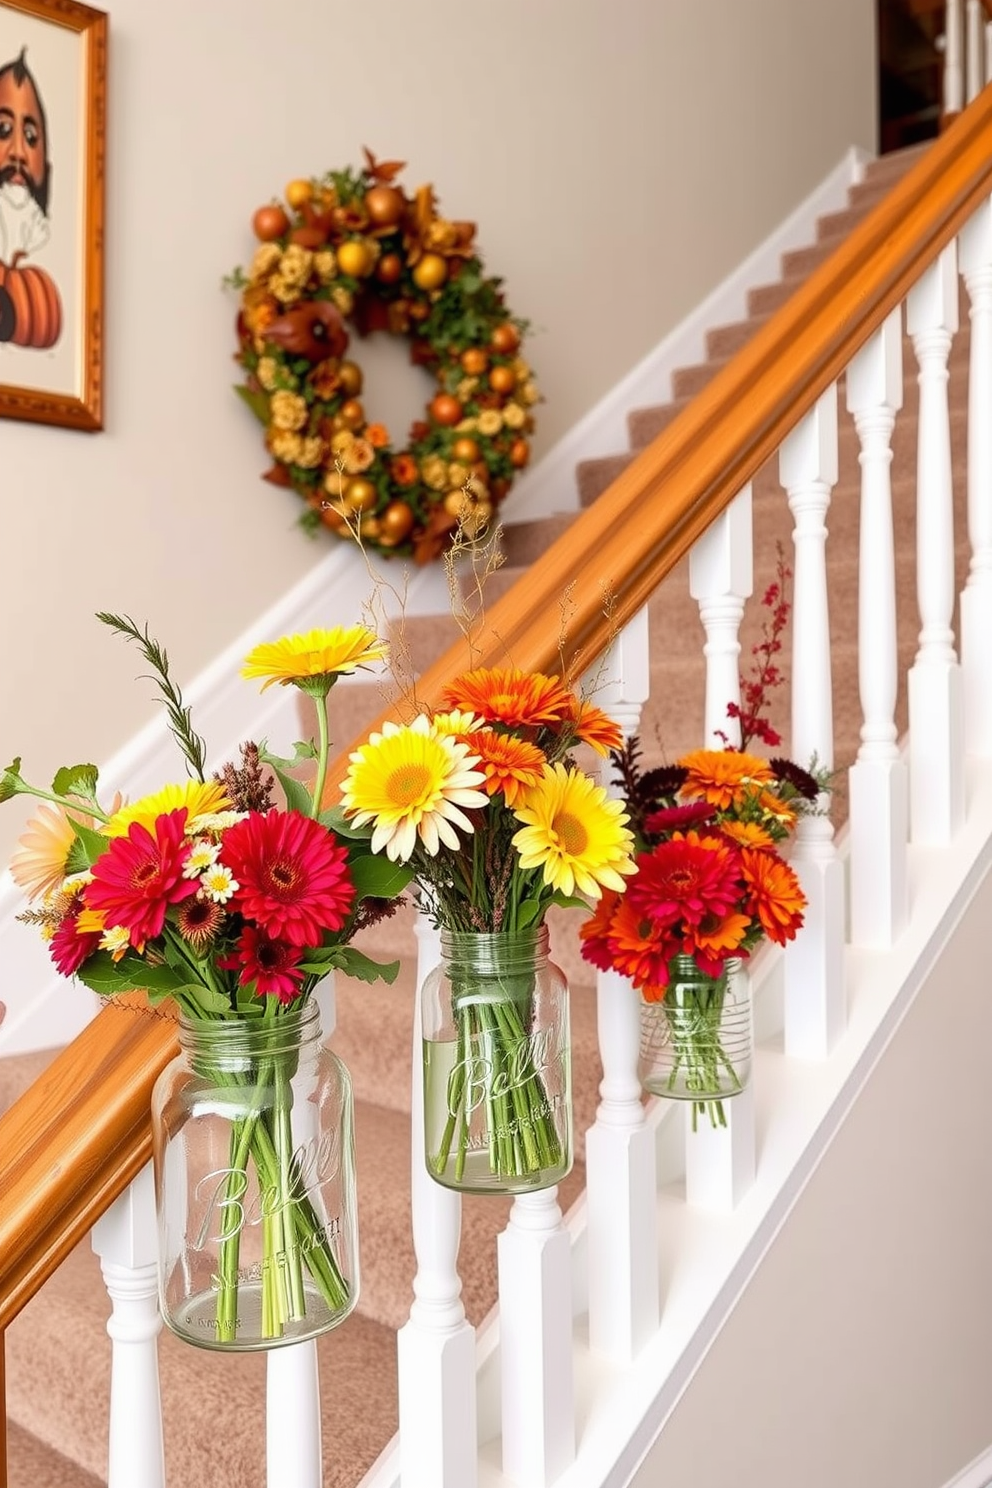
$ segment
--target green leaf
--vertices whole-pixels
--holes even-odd
[[[264,392],[251,389],[245,385],[236,385],[234,390],[254,415],[263,425],[267,425],[269,421],[269,396]]]
[[[27,789],[20,775],[21,759],[17,756],[9,766],[5,768],[0,779],[0,803]]]
[[[320,824],[333,830],[339,837],[359,841],[366,841],[370,840],[374,830],[371,822],[361,826],[357,826],[346,816],[342,807],[338,806],[333,806],[321,812],[318,819]]]
[[[90,868],[107,850],[109,842],[107,837],[69,817],[75,836],[75,842],[69,853],[67,867],[67,872],[80,872]]]
[[[95,801],[95,795],[98,778],[98,768],[92,764],[78,764],[73,766],[60,768],[56,774],[52,784],[52,790],[56,795],[79,797]]]
[[[524,929],[529,927],[539,919],[545,906],[542,900],[526,900],[518,906],[515,918],[515,924],[517,929]]]
[[[230,1013],[231,1009],[229,998],[225,995],[200,983],[187,983],[179,989],[185,996],[186,1000],[192,1002],[207,1015]]]
[[[412,866],[392,862],[382,854],[360,853],[349,860],[349,869],[359,899],[370,897],[388,899],[396,898],[415,876]]]
[[[313,753],[306,753],[307,746],[297,743],[297,758],[291,760],[272,755],[268,752],[263,743],[259,749],[259,758],[272,769],[284,793],[288,809],[295,810],[308,817],[312,815],[313,803],[309,788],[287,772],[300,762],[314,757]]]
[[[398,973],[400,962],[396,961],[384,964],[376,962],[361,952],[350,946],[341,947],[341,958],[338,964],[341,970],[348,976],[371,984],[381,980],[389,984],[394,982]]]
[[[591,907],[589,901],[581,896],[569,895],[556,891],[550,898],[550,903],[563,908],[577,908],[589,911]]]

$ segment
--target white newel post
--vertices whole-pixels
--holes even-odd
[[[740,629],[746,601],[753,589],[752,489],[749,482],[696,542],[690,553],[690,593],[697,602],[705,635],[704,654],[706,665],[704,728],[706,748],[721,748],[724,736],[733,745],[739,745],[741,733],[739,720],[728,715],[728,704],[740,705]],[[750,1087],[723,1103],[727,1126],[714,1128],[706,1116],[692,1127],[692,1102],[684,1104],[686,1167],[686,1200],[695,1206],[726,1211],[733,1209],[754,1181],[756,1158],[754,1091]]]
[[[440,936],[423,913],[417,917],[418,983],[414,1014],[411,1113],[411,1200],[413,1239],[417,1265],[410,1318],[398,1333],[399,1419],[402,1488],[473,1488],[477,1480],[477,1427],[475,1329],[466,1321],[457,1266],[461,1224],[461,1196],[430,1179],[424,1157],[423,1073],[421,1023],[421,990],[425,976],[440,962]]]
[[[919,366],[919,407],[917,497],[917,587],[921,626],[918,651],[908,677],[911,841],[932,846],[948,843],[963,822],[964,809],[962,685],[953,636],[954,574],[952,469],[948,396],[948,357],[958,322],[958,288],[955,245],[952,241],[911,289],[907,301],[907,324]]]
[[[984,9],[981,0],[967,0],[966,11],[966,100],[970,104],[981,91],[985,80],[984,57]]]
[[[162,1324],[158,1306],[157,1256],[158,1244],[152,1168],[149,1163],[92,1228],[92,1245],[99,1258],[112,1309],[106,1328],[112,1341],[108,1488],[166,1488],[157,1348]]]
[[[943,87],[943,111],[945,115],[960,113],[964,104],[964,18],[961,0],[947,0],[945,22],[945,41]]]
[[[891,946],[905,925],[908,912],[908,776],[897,743],[895,715],[898,678],[894,541],[891,482],[891,437],[903,397],[901,308],[895,309],[847,368],[847,401],[860,441],[861,488],[858,599],[858,675],[863,720],[858,758],[849,775],[851,941],[855,945],[879,948]]]
[[[268,1350],[266,1361],[266,1488],[320,1488],[323,1482],[320,1401],[316,1339]]]
[[[794,581],[792,669],[792,759],[802,767],[833,768],[832,685],[826,571],[826,514],[838,472],[837,397],[834,383],[785,440],[780,451],[780,475],[794,519]],[[785,948],[785,1050],[792,1057],[824,1059],[847,1023],[843,975],[844,903],[843,868],[837,854],[827,798],[820,801],[825,814],[803,817],[797,829],[792,861],[808,901],[803,930]]]
[[[964,697],[965,744],[970,753],[992,755],[992,198],[982,204],[962,230],[959,240],[961,266],[970,301],[971,334],[968,401],[967,462],[968,529],[971,553],[969,573],[961,598],[961,667]]]
[[[595,1123],[586,1134],[586,1185],[589,1333],[591,1346],[618,1363],[629,1363],[657,1329],[659,1313],[656,1188],[654,1132],[646,1126],[638,1068],[641,996],[627,978],[613,972],[597,973],[598,1038],[603,1071]],[[602,671],[606,681],[597,689],[595,701],[620,724],[626,740],[637,733],[643,704],[650,688],[647,613],[644,608],[626,625],[607,653]],[[617,795],[613,764],[605,759],[601,768],[602,784]]]
[[[516,1196],[507,1226],[498,1238],[499,1311],[502,1412],[502,1467],[504,1474],[524,1488],[546,1488],[572,1463],[575,1455],[571,1243],[563,1224],[555,1186],[544,1191]]]

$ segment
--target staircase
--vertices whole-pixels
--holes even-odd
[[[338,980],[335,1047],[353,1073],[356,1099],[363,1296],[356,1315],[319,1344],[326,1488],[354,1488],[397,1429],[396,1332],[408,1315],[415,1264],[410,1233],[409,1129],[412,1007],[416,965],[412,912],[403,910],[365,937],[364,947],[379,957],[402,956],[400,979],[390,988]],[[108,1302],[97,1259],[84,1241],[7,1331],[8,1456],[10,1488],[95,1488],[106,1481],[109,1397]],[[264,1481],[264,1357],[227,1358],[195,1350],[163,1333],[159,1350],[169,1482],[260,1488]],[[784,256],[780,281],[752,289],[747,320],[710,331],[707,362],[675,373],[670,405],[630,411],[630,449],[580,465],[576,479],[582,505],[593,502],[860,220],[921,153],[917,148],[876,161],[850,193],[849,209],[821,219],[815,244]],[[651,693],[639,729],[648,762],[672,759],[703,740],[702,632],[684,560],[650,601]],[[828,515],[831,643],[834,669],[835,827],[847,818],[845,771],[857,752],[861,719],[856,670],[859,473],[855,430],[841,414],[840,473]],[[916,390],[913,346],[906,340],[904,410],[896,424],[892,478],[896,524],[900,678],[899,727],[906,727],[905,670],[916,648],[915,552]],[[577,1161],[559,1196],[565,1210],[584,1187],[582,1135],[594,1119],[600,1075],[593,976],[576,952],[575,920],[560,914],[552,923],[552,950],[570,976],[572,1000]],[[480,1324],[496,1301],[495,1237],[506,1223],[510,1201],[477,1198],[464,1200],[460,1269],[468,1321]],[[757,600],[775,576],[777,544],[790,554],[792,519],[778,480],[777,459],[768,462],[754,479],[755,594],[742,630],[743,664],[765,618]],[[573,519],[563,515],[506,525],[503,543],[507,563],[487,587],[487,599],[502,593]],[[951,385],[959,591],[965,575],[963,451],[966,381],[953,373],[968,357],[967,297],[962,295],[960,330],[953,343]],[[381,695],[372,684],[342,687],[332,696],[335,736],[349,739],[381,710]],[[405,641],[417,669],[441,653],[454,636],[449,615],[406,620]],[[31,1054],[0,1062],[0,1110],[5,1109],[51,1057]],[[789,699],[785,688],[773,697],[772,717],[789,748]]]

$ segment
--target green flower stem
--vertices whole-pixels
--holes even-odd
[[[562,1152],[545,1084],[529,1052],[521,1065],[518,1052],[528,1039],[525,1004],[510,998],[503,1001],[462,1003],[454,1008],[457,1031],[456,1065],[449,1092],[448,1117],[432,1165],[438,1176],[444,1173],[454,1148],[454,1177],[459,1182],[463,1177],[467,1158],[470,1124],[468,1102],[471,1083],[466,1073],[473,1059],[473,1049],[480,1049],[489,1073],[483,1098],[490,1173],[497,1177],[522,1178],[560,1163]]]
[[[329,752],[328,695],[326,690],[323,695],[315,699],[318,722],[319,740],[317,769],[312,794],[312,814],[315,819],[320,815],[322,797],[328,766]]]
[[[254,1166],[262,1214],[262,1336],[275,1339],[283,1334],[287,1321],[304,1319],[307,1311],[303,1268],[304,1264],[331,1310],[340,1310],[347,1304],[349,1289],[310,1200],[300,1189],[294,1173],[291,1123],[292,1089],[285,1059],[278,1057],[259,1064],[249,1076],[211,1069],[210,1078],[223,1088],[254,1086],[253,1111],[232,1122],[230,1168],[225,1187],[225,1225],[218,1249],[218,1286],[215,1308],[216,1336],[219,1343],[237,1341],[240,1249],[243,1218],[231,1228],[228,1216],[236,1215],[246,1189],[245,1177]],[[269,1092],[272,1098],[269,1115],[263,1115]]]
[[[731,1095],[744,1088],[735,1068],[723,1047],[720,1036],[725,993],[715,981],[705,989],[694,990],[681,1005],[664,1005],[669,1026],[674,1057],[667,1083],[673,1093],[680,1081],[686,1090],[695,1097],[692,1101],[692,1130],[697,1130],[698,1118],[707,1114],[713,1127],[725,1127],[727,1123],[723,1103],[719,1097],[726,1087],[721,1082],[721,1072],[725,1071],[733,1087]]]

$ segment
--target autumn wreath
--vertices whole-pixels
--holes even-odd
[[[308,504],[301,523],[346,534],[357,525],[364,544],[378,550],[412,554],[418,563],[430,561],[444,551],[457,524],[471,537],[486,526],[529,456],[538,391],[520,348],[528,326],[506,308],[499,279],[485,274],[475,241],[475,224],[442,218],[431,185],[421,186],[411,198],[396,182],[403,162],[380,162],[366,149],[365,166],[289,183],[284,198],[255,212],[252,225],[260,244],[246,273],[239,268],[228,282],[241,292],[237,359],[247,378],[236,390],[265,426],[265,445],[274,462],[263,478],[298,492]],[[435,375],[439,386],[400,447],[383,424],[368,418],[362,402],[363,374],[358,361],[348,358],[349,328],[361,337],[381,329],[410,339],[410,360]]]

